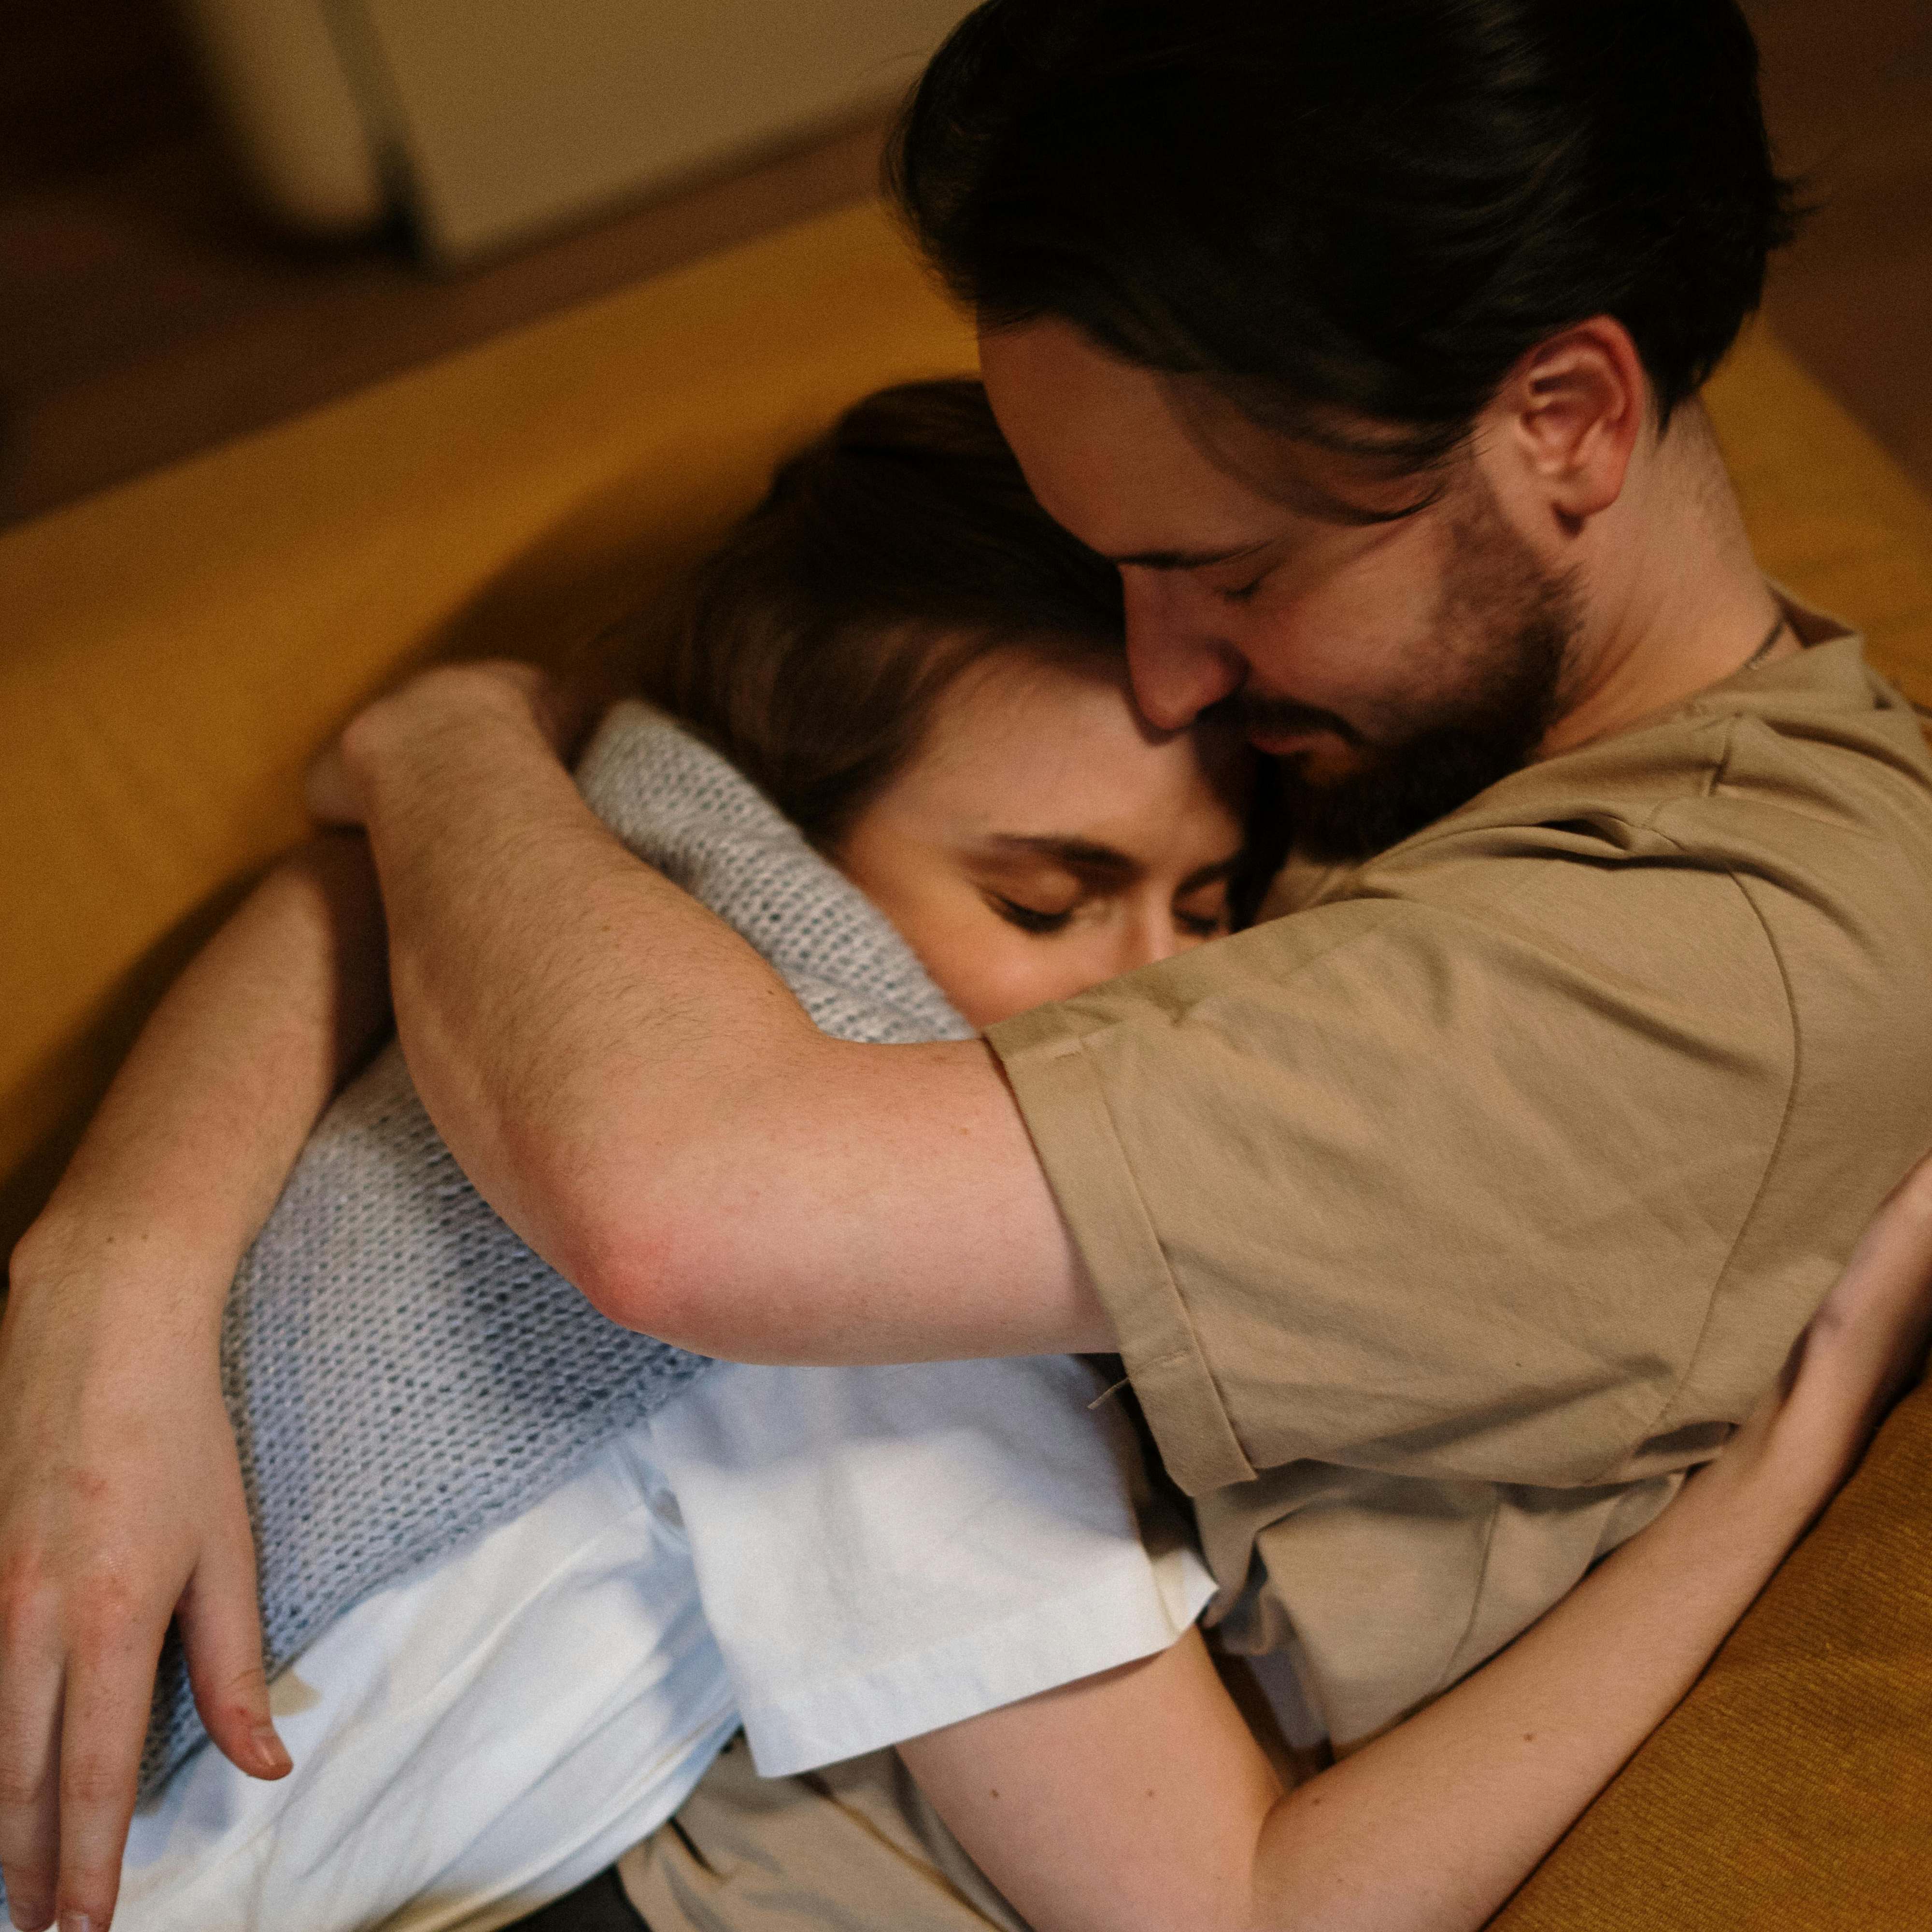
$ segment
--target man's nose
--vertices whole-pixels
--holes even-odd
[[[1246,676],[1246,663],[1233,646],[1202,621],[1198,594],[1192,586],[1153,572],[1132,570],[1123,572],[1127,665],[1136,702],[1147,721],[1161,730],[1178,730],[1190,724],[1202,711],[1239,688]]]

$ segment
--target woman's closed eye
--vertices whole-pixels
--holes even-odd
[[[999,917],[1024,932],[1040,936],[1049,936],[1064,931],[1071,924],[1079,904],[1052,908],[1030,904],[989,890],[984,894],[988,904]]]
[[[1232,929],[1228,880],[1234,865],[1232,861],[1215,868],[1208,877],[1191,879],[1172,903],[1172,916],[1176,931],[1191,938],[1205,940],[1223,936]]]

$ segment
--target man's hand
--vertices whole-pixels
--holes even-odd
[[[221,1398],[208,1296],[183,1292],[162,1255],[125,1251],[118,1260],[62,1240],[58,1231],[30,1234],[16,1252],[0,1350],[0,1854],[14,1923],[32,1932],[61,1913],[62,1926],[106,1927],[112,1912],[158,1653],[171,1616],[178,1616],[200,1713],[216,1743],[244,1770],[266,1778],[285,1774],[290,1762],[272,1727],[263,1676],[252,1542],[235,1444]]]
[[[364,740],[388,732],[412,738],[477,715],[477,707],[532,724],[560,759],[570,756],[592,722],[587,699],[532,664],[511,660],[484,660],[440,667],[422,673],[366,706],[310,766],[305,780],[305,799],[316,820],[327,825],[359,826],[367,822],[368,804],[346,749],[352,740]]]

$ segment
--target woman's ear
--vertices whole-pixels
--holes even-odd
[[[1548,339],[1526,356],[1507,380],[1493,406],[1504,420],[1499,425],[1528,484],[1572,532],[1618,499],[1638,438],[1651,418],[1651,388],[1635,344],[1622,324],[1606,316],[1592,318]]]

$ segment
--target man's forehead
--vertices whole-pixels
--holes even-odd
[[[1118,562],[1178,570],[1232,561],[1326,524],[1362,524],[1384,520],[1381,502],[1355,503],[1358,482],[1310,446],[1252,424],[1210,392],[1112,356],[1070,323],[1050,319],[982,334],[982,373],[995,415],[1043,508],[1084,543]]]
[[[982,374],[995,415],[1043,508],[1084,542],[1110,557],[1214,556],[1242,550],[1265,539],[1280,520],[1277,508],[1216,467],[1200,447],[1158,375],[1106,352],[1070,324],[1049,319],[984,334],[981,340]]]

